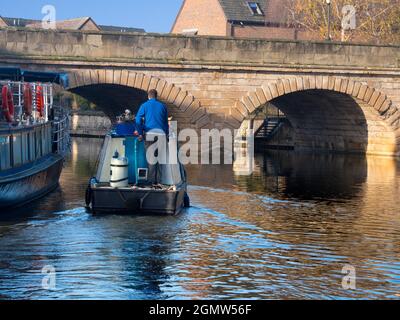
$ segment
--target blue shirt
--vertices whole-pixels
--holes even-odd
[[[169,134],[168,115],[168,111],[166,106],[162,103],[155,99],[151,99],[143,104],[140,108],[136,116],[136,123],[138,130],[139,134],[142,135],[143,131],[146,132],[157,129],[161,130],[167,135]],[[144,122],[142,121],[144,118]]]
[[[136,123],[132,121],[125,121],[115,125],[114,130],[116,134],[122,136],[126,136],[133,135],[133,134],[136,130]]]

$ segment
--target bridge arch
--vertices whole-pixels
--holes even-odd
[[[104,99],[105,96],[110,97],[110,92],[118,92],[126,98],[121,100],[122,103],[132,98],[136,112],[140,103],[144,102],[147,98],[146,93],[152,89],[156,89],[159,94],[159,99],[169,106],[169,110],[174,119],[178,121],[178,125],[200,128],[210,123],[210,117],[207,111],[195,97],[190,93],[172,83],[157,77],[147,75],[143,73],[127,70],[109,69],[91,70],[78,70],[69,72],[70,82],[69,86],[67,90],[82,96],[96,102],[95,95],[99,95],[97,100]],[[119,109],[115,105],[110,107],[104,106],[102,109],[111,117],[123,112],[128,105],[121,105]],[[111,100],[105,99],[105,104]]]
[[[355,152],[385,155],[400,155],[400,110],[387,95],[365,83],[349,79],[330,76],[298,76],[269,82],[250,92],[237,101],[230,115],[241,124],[256,110],[269,103],[283,111],[292,125],[294,133],[295,149],[302,150],[321,150],[343,152]]]

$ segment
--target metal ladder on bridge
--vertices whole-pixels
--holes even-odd
[[[266,118],[263,124],[260,128],[255,134],[255,139],[269,140],[270,139],[277,133],[283,122],[283,119],[279,117],[275,118]]]

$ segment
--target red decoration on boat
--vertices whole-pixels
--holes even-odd
[[[32,99],[33,101],[32,93],[32,89],[30,85],[31,84],[25,83],[24,86],[24,110],[26,115],[30,116],[32,113]]]
[[[36,106],[37,110],[39,113],[40,117],[43,117],[44,115],[44,104],[43,87],[40,85],[39,84],[36,88]]]
[[[7,85],[4,85],[2,89],[2,107],[3,113],[8,123],[9,122],[10,123],[14,121],[14,109],[13,96],[11,88]]]

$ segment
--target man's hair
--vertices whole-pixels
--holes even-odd
[[[151,99],[157,99],[158,95],[158,94],[157,90],[153,89],[148,92],[148,97]]]

